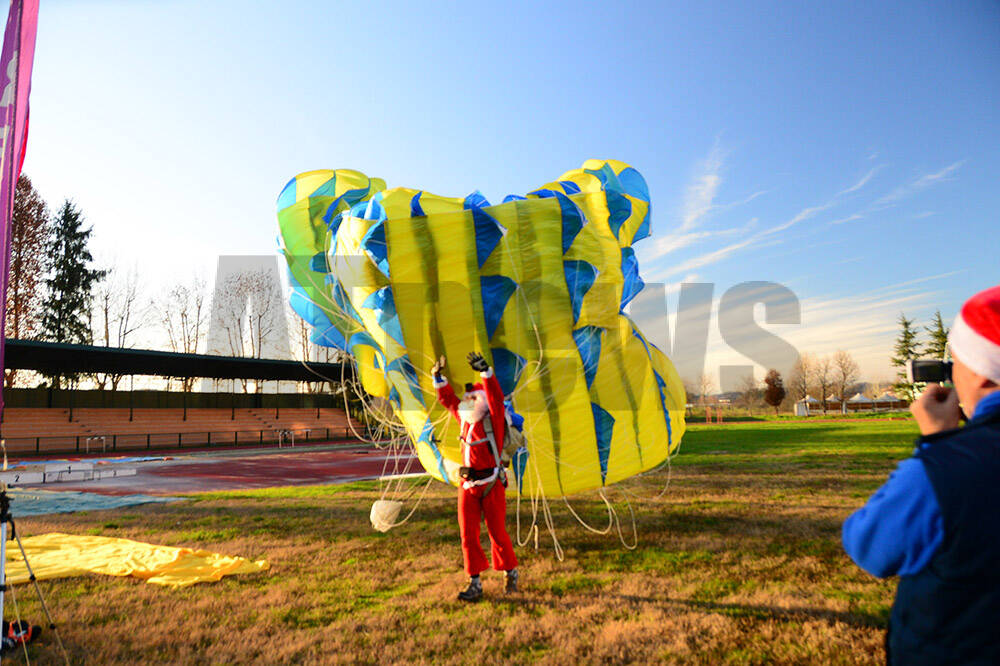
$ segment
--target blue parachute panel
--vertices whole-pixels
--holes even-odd
[[[426,443],[433,453],[438,464],[438,471],[441,478],[447,480],[448,476],[444,464],[444,459],[434,440],[434,432],[433,423],[429,417],[423,427],[418,442]]]
[[[292,178],[282,190],[277,200],[277,210],[280,211],[292,205],[296,202],[297,178]]]
[[[398,342],[401,346],[405,345],[391,287],[386,286],[373,292],[363,303],[363,307],[373,310],[380,327],[391,337]]]
[[[389,277],[389,267],[388,254],[384,226],[384,222],[379,222],[370,227],[362,239],[361,245],[385,277]]]
[[[517,484],[518,493],[521,494],[523,487],[523,480],[529,456],[529,450],[525,447],[521,447],[517,449],[512,457],[511,465]]]
[[[480,191],[476,190],[465,198],[463,205],[464,209],[482,208],[489,207],[490,203]]]
[[[420,203],[420,199],[423,192],[419,191],[412,197],[410,206],[411,208],[411,217],[423,217],[425,214]]]
[[[630,247],[621,248],[621,266],[624,282],[620,306],[620,311],[623,312],[628,303],[644,288],[645,284],[640,276],[638,262],[635,256],[634,250]]]
[[[572,245],[576,237],[585,225],[587,220],[581,209],[570,199],[565,195],[561,193],[554,193],[555,197],[558,201],[560,206],[562,219],[562,243],[563,255],[567,252]]]
[[[423,395],[419,385],[419,379],[415,369],[407,356],[400,356],[387,365],[386,370],[399,372],[406,377],[408,387],[416,399],[423,405],[424,403]]]
[[[504,348],[491,348],[491,353],[493,358],[494,372],[502,391],[504,395],[510,395],[514,390],[519,380],[521,374],[526,364],[526,360],[519,355]]]
[[[472,208],[475,233],[478,267],[482,267],[502,238],[506,230],[491,216],[480,208]]]
[[[482,276],[480,280],[484,317],[488,338],[492,338],[498,326],[510,297],[515,293],[518,284],[506,276]]]
[[[595,427],[595,432],[597,440],[597,448],[601,470],[602,479],[602,483],[606,481],[608,461],[615,420],[613,416],[596,403],[591,403]]]
[[[559,181],[559,183],[563,188],[566,195],[570,195],[579,194],[581,191],[580,187],[572,181]]]
[[[564,260],[564,271],[572,307],[574,322],[578,321],[584,298],[596,280],[598,273],[596,267],[586,261],[578,260]]]
[[[622,170],[618,175],[618,179],[625,193],[633,197],[646,202],[650,202],[650,197],[647,183],[642,175],[635,168],[629,167]]]
[[[585,326],[571,332],[581,357],[588,390],[590,389],[597,371],[600,358],[601,344],[601,335],[605,329],[595,326]]]

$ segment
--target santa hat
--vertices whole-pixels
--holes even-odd
[[[953,356],[977,374],[1000,383],[1000,285],[977,293],[964,304],[949,334],[949,345]]]

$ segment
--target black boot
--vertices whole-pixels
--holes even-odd
[[[516,593],[518,590],[518,572],[516,568],[506,572],[505,579],[505,593]]]
[[[483,594],[482,585],[480,577],[477,575],[470,578],[469,584],[466,590],[463,591],[458,594],[458,599],[467,602],[477,602],[482,598]]]

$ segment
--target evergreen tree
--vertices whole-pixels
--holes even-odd
[[[37,335],[41,326],[43,300],[45,295],[44,286],[45,262],[50,233],[50,214],[44,201],[34,188],[28,176],[22,174],[17,181],[15,199],[10,222],[10,259],[6,303],[5,336],[15,339],[31,339]],[[17,380],[19,370],[5,369],[4,387],[12,387]]]
[[[900,326],[900,332],[894,344],[894,354],[890,359],[892,365],[901,368],[897,375],[897,381],[893,386],[899,396],[910,402],[915,398],[915,389],[913,384],[907,381],[906,365],[908,360],[918,358],[921,352],[921,344],[918,338],[919,332],[914,326],[914,320],[905,318],[905,314],[901,313],[897,321]]]
[[[89,342],[91,334],[89,319],[92,286],[105,276],[105,272],[91,267],[93,258],[87,246],[93,228],[83,229],[83,214],[70,200],[66,200],[52,224],[52,235],[48,249],[47,266],[49,275],[46,281],[47,295],[43,308],[42,328],[45,339],[53,342],[82,344]],[[59,388],[59,376],[54,376],[53,386]]]
[[[764,380],[766,387],[764,394],[764,401],[775,409],[775,414],[778,414],[778,409],[785,397],[786,393],[780,373],[774,369],[770,369]]]
[[[926,345],[924,350],[925,354],[935,359],[944,360],[947,348],[949,329],[944,326],[940,311],[938,310],[935,314],[930,327],[924,327],[930,337],[929,341]]]

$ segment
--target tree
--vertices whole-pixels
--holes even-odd
[[[764,392],[752,372],[741,379],[738,388],[741,395],[741,401],[748,411],[748,415],[752,417],[752,412],[755,407],[759,405],[764,396]]]
[[[907,380],[906,366],[908,361],[919,357],[921,344],[918,338],[919,332],[914,326],[914,320],[905,318],[905,314],[900,313],[898,320],[900,327],[900,332],[894,344],[894,354],[890,360],[892,365],[901,368],[897,375],[897,381],[894,385],[898,395],[908,401],[913,401],[915,392],[915,386]]]
[[[851,355],[847,351],[839,350],[833,355],[834,376],[833,389],[837,397],[843,406],[850,388],[858,381],[860,371],[858,365]]]
[[[307,364],[311,362],[320,363],[331,363],[342,362],[346,354],[337,348],[318,345],[311,341],[312,328],[307,322],[296,314],[290,313],[292,320],[289,328],[293,343],[293,356]],[[339,382],[340,377],[321,377],[317,375],[317,382],[305,382],[305,390],[310,393],[325,392],[332,393]]]
[[[147,307],[140,304],[140,278],[136,267],[125,273],[113,267],[106,271],[94,290],[92,314],[92,327],[93,343],[107,347],[127,348],[135,334],[146,323]],[[124,375],[98,373],[95,377],[98,388],[103,390],[110,384],[111,390],[116,390]]]
[[[785,397],[786,393],[780,373],[774,369],[770,369],[767,374],[764,381],[766,387],[764,393],[764,399],[766,403],[774,408],[776,416],[778,413],[778,409]]]
[[[269,344],[277,322],[277,318],[285,313],[273,305],[280,302],[280,289],[266,270],[251,270],[232,274],[225,279],[220,295],[220,302],[216,306],[220,313],[222,326],[230,352],[233,356],[263,358],[265,346]],[[248,390],[247,380],[242,380],[244,391]],[[263,383],[257,382],[257,391],[261,390]]]
[[[30,339],[39,333],[42,321],[42,304],[44,297],[44,280],[46,248],[50,233],[50,214],[47,206],[33,186],[28,176],[22,174],[18,179],[10,226],[10,260],[6,304],[5,336],[15,339]],[[13,386],[17,375],[17,370],[7,370],[4,379],[6,388]]]
[[[153,303],[153,307],[161,327],[166,335],[170,349],[176,353],[192,354],[197,353],[205,332],[207,309],[205,302],[206,294],[205,283],[203,279],[196,277],[188,284],[178,283]],[[182,380],[182,390],[188,392],[192,390],[194,379],[189,377]]]
[[[701,406],[704,407],[706,403],[706,399],[714,387],[714,382],[708,373],[702,373],[699,378],[699,393]]]
[[[48,248],[47,265],[49,276],[46,281],[47,297],[45,301],[42,325],[45,338],[54,342],[84,344],[90,339],[89,318],[93,284],[103,278],[105,272],[91,267],[93,258],[87,246],[93,228],[83,229],[83,214],[70,200],[66,199],[55,220]],[[54,387],[59,388],[60,375],[52,377]]]
[[[925,331],[929,334],[930,339],[924,349],[924,354],[934,359],[945,360],[947,349],[949,329],[945,327],[941,315],[940,310],[936,311],[930,327],[925,327]]]
[[[811,368],[812,384],[817,390],[824,414],[826,414],[827,408],[827,398],[833,385],[834,376],[830,357],[825,356],[816,359]]]
[[[808,395],[813,371],[814,359],[810,354],[804,353],[799,355],[792,369],[788,384],[790,390],[791,398],[795,401],[800,400]]]

